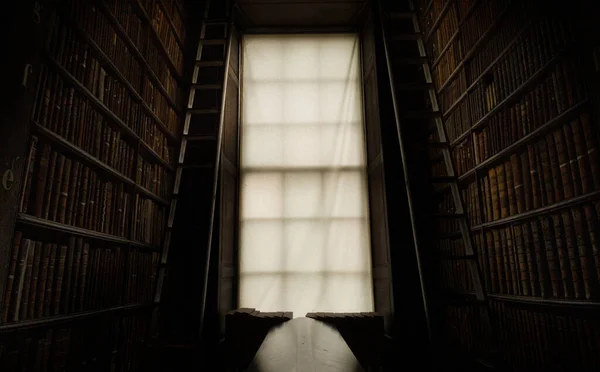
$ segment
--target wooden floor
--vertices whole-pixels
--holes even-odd
[[[248,369],[253,372],[303,372],[307,371],[322,372],[360,372],[364,370],[344,340],[335,328],[317,320],[306,318],[296,318],[271,329],[257,352]]]

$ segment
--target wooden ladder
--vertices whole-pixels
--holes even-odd
[[[212,249],[218,208],[217,199],[223,138],[224,105],[228,75],[226,67],[229,63],[232,40],[232,20],[228,12],[229,6],[225,6],[227,14],[212,15],[211,0],[206,0],[199,41],[194,63],[194,67],[181,142],[172,197],[161,259],[157,286],[155,296],[155,302],[160,303],[163,290],[163,285],[168,264],[169,250],[173,244],[174,222],[182,209],[182,204],[178,208],[178,203],[198,204],[198,208],[210,208],[204,266],[202,274],[202,282],[190,285],[199,284],[202,292],[198,338],[202,337],[206,312],[207,292]],[[192,202],[182,195],[184,190],[195,190],[196,197]],[[205,244],[201,243],[196,246],[189,246],[185,248],[200,250]],[[208,81],[207,76],[215,76],[215,81]],[[223,74],[211,73],[220,68]],[[205,226],[194,226],[199,232]]]
[[[427,56],[423,34],[420,27],[415,7],[412,0],[408,0],[408,4],[401,5],[399,9],[384,9],[386,2],[379,1],[379,14],[386,62],[404,176],[413,236],[421,280],[423,299],[431,344],[435,345],[429,304],[433,302],[425,290],[426,285],[420,261],[425,254],[432,257],[431,252],[424,251],[426,245],[421,243],[423,236],[419,236],[419,224],[424,222],[418,218],[414,197],[416,191],[411,183],[410,166],[409,147],[413,138],[406,133],[408,125],[420,125],[431,133],[437,133],[436,142],[427,141],[428,150],[435,149],[438,159],[442,157],[446,175],[442,176],[432,176],[428,181],[434,185],[434,193],[446,192],[450,191],[454,207],[451,213],[433,213],[429,216],[432,220],[441,219],[453,219],[457,221],[466,254],[458,257],[435,257],[441,260],[448,259],[464,261],[467,265],[474,289],[475,303],[482,307],[481,316],[482,326],[490,340],[494,339],[489,310],[479,268],[476,252],[473,247],[473,241],[452,158],[450,145],[447,137]],[[434,302],[443,303],[448,299],[436,298]],[[490,350],[494,350],[495,346],[491,344]],[[402,79],[410,75],[411,79]],[[467,299],[460,297],[460,302]]]

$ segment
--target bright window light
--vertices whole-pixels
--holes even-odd
[[[243,38],[240,230],[240,276],[239,305],[266,311],[293,311],[296,318],[309,312],[373,312],[373,303],[363,114],[358,35],[327,35],[248,35]]]

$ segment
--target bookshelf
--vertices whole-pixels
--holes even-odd
[[[490,308],[500,330],[496,341],[499,349],[513,369],[550,368],[557,359],[546,350],[552,349],[552,327],[567,332],[573,343],[579,345],[588,337],[584,328],[597,333],[600,327],[593,312],[600,306],[600,189],[597,118],[589,63],[585,59],[583,42],[577,36],[574,25],[546,10],[541,10],[535,1],[482,0],[467,2],[434,2],[421,5],[421,21],[428,36],[426,46],[433,67],[432,78],[437,90],[463,199],[466,205],[478,261]],[[455,258],[465,255],[457,225],[451,221],[436,221],[434,245],[438,255],[444,257],[437,271],[441,289],[458,293],[472,290],[472,284],[465,268]],[[465,332],[452,334],[451,342],[467,353],[481,353],[477,343],[487,338],[473,329],[478,317],[467,307],[456,305],[447,321]],[[589,355],[590,347],[570,347],[561,363],[589,370],[600,366],[599,358]],[[435,213],[447,213],[453,210],[448,188],[438,188],[434,202]],[[439,177],[442,159],[434,151],[432,173]],[[530,345],[517,349],[509,343]],[[509,333],[520,334],[518,343]],[[438,140],[434,132],[429,140]],[[585,354],[586,360],[574,360]]]
[[[52,5],[45,18],[47,43],[36,52],[40,55],[40,73],[28,125],[30,130],[12,240],[3,281],[0,311],[0,367],[25,368],[25,364],[61,366],[95,365],[102,370],[140,368],[141,344],[147,336],[150,312],[155,308],[155,290],[175,172],[174,166],[180,141],[183,59],[185,33],[180,2],[163,0],[130,1],[98,0],[87,2],[68,0]],[[94,337],[105,341],[106,350],[73,355],[72,350],[95,344]]]

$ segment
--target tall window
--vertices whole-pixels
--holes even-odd
[[[241,162],[240,259],[240,306],[257,308],[262,311],[293,311],[296,318],[312,311],[347,312],[372,311],[373,303],[365,159],[364,131],[358,35],[251,35],[243,38]]]

